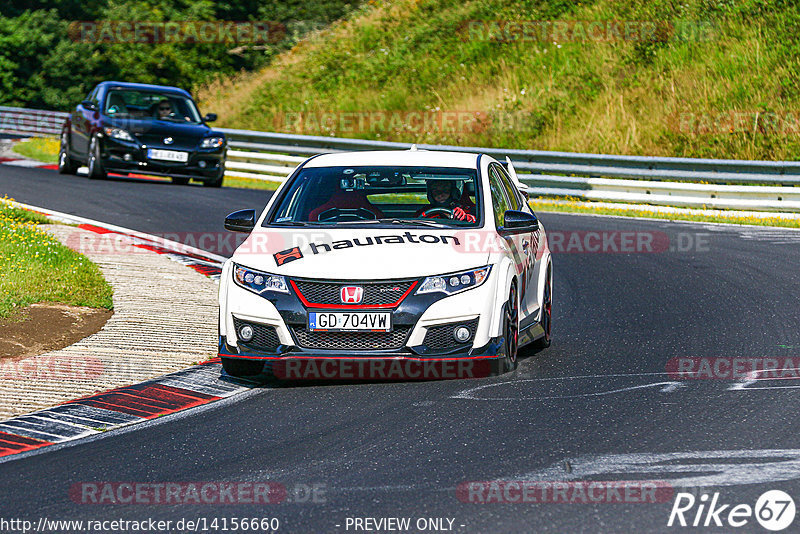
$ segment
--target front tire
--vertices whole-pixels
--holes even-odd
[[[217,178],[211,181],[204,181],[203,184],[205,187],[220,188],[222,185],[224,177],[224,167],[221,167]]]
[[[221,360],[224,371],[229,375],[233,377],[243,377],[241,378],[254,377],[263,374],[264,362],[259,360],[253,360],[221,357]]]
[[[542,310],[542,316],[539,323],[544,331],[544,335],[540,338],[534,341],[531,345],[536,349],[545,349],[551,345],[552,311],[552,264],[547,269],[544,292]]]
[[[62,131],[61,138],[59,155],[58,166],[58,172],[61,174],[67,174],[72,175],[76,174],[79,165],[69,156],[69,139],[68,132],[66,129]]]
[[[518,347],[519,325],[519,301],[516,281],[511,287],[508,300],[503,307],[503,321],[504,357],[500,360],[496,374],[501,374],[516,370],[518,363]]]
[[[100,145],[97,137],[95,134],[90,141],[88,161],[88,178],[94,180],[102,180],[107,178],[107,174],[102,164],[100,150]]]

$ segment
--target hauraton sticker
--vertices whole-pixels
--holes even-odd
[[[459,246],[460,242],[457,237],[445,235],[439,236],[427,234],[418,235],[407,232],[399,235],[373,236],[333,241],[328,243],[322,242],[310,243],[308,247],[311,254],[315,255],[332,251],[357,247],[393,244],[401,244],[408,243],[441,244],[455,246]],[[298,246],[273,255],[278,266],[302,258],[303,254]]]

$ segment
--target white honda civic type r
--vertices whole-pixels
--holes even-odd
[[[528,204],[525,191],[509,161],[507,167],[482,154],[411,150],[337,153],[311,157],[296,168],[258,216],[254,209],[231,213],[224,222],[227,230],[250,233],[223,267],[220,284],[219,355],[226,373],[235,377],[274,373],[278,378],[378,378],[417,379],[483,376],[516,369],[519,347],[530,344],[541,349],[550,345],[552,288],[552,264],[545,231]]]

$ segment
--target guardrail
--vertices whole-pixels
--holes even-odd
[[[23,108],[0,106],[0,133],[27,136],[55,136],[59,135],[64,122],[69,113],[53,111],[35,110]]]
[[[532,197],[575,197],[581,199],[692,207],[800,212],[800,161],[754,161],[608,155],[545,151],[416,144],[418,150],[444,150],[462,152],[482,152],[502,161],[509,157]],[[227,176],[282,182],[301,161],[313,154],[358,150],[408,150],[413,144],[392,142],[218,128],[228,136]],[[0,107],[0,132],[28,135],[57,135],[67,113]]]

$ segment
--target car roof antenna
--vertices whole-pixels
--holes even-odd
[[[409,151],[418,151],[417,146],[416,144],[412,144],[410,148],[409,147]]]

